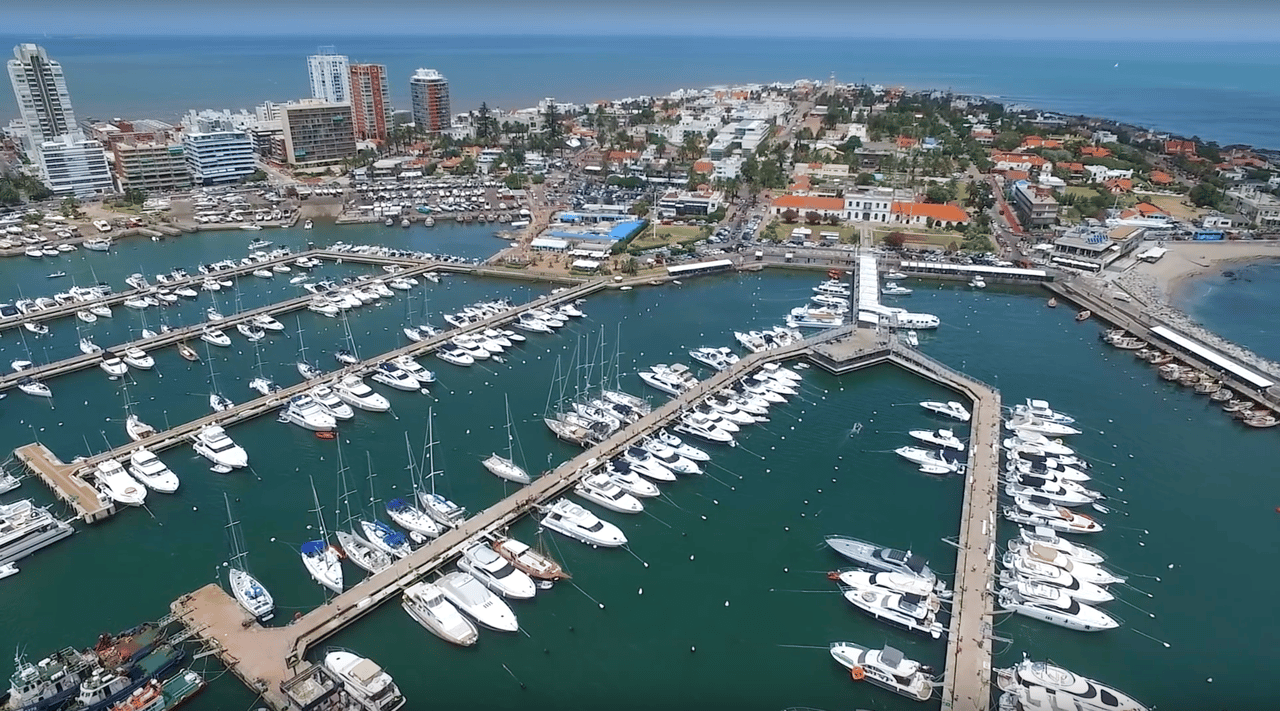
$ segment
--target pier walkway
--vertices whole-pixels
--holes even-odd
[[[81,466],[65,464],[41,443],[33,443],[14,449],[14,456],[52,490],[59,499],[74,509],[81,520],[89,524],[106,518],[115,513],[116,509],[113,502],[100,495],[97,490],[74,474]]]

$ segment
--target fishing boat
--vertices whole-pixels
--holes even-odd
[[[405,705],[406,700],[389,674],[373,661],[346,650],[332,650],[327,652],[324,658],[324,666],[341,680],[349,695],[366,711],[395,711]]]
[[[933,696],[934,680],[925,673],[929,668],[905,657],[902,652],[892,647],[886,646],[878,650],[847,642],[835,642],[830,645],[830,653],[837,662],[849,670],[852,680],[860,682],[865,681],[917,701],[927,701]]]
[[[495,550],[480,543],[476,543],[465,549],[458,563],[459,569],[469,574],[490,590],[505,598],[516,599],[530,599],[536,595],[536,587],[530,576],[512,565]]]
[[[401,603],[406,612],[428,630],[442,639],[460,646],[473,646],[478,638],[478,632],[473,623],[459,612],[445,597],[440,587],[428,582],[418,582],[405,589]]]
[[[231,548],[231,557],[228,563],[228,581],[232,594],[242,608],[260,622],[265,622],[273,618],[275,609],[273,597],[267,590],[249,571],[247,561],[248,552],[239,525],[232,515],[228,495],[224,493],[229,522],[227,527],[229,544]]]
[[[571,577],[560,564],[541,551],[537,550],[518,540],[507,537],[499,537],[490,544],[493,550],[514,567],[535,580],[554,581]]]
[[[493,630],[507,632],[518,632],[519,626],[515,614],[503,600],[488,589],[473,576],[465,572],[455,571],[444,576],[436,583],[446,599],[459,610],[482,626]]]
[[[615,547],[625,545],[627,541],[626,536],[613,524],[602,520],[577,504],[562,498],[551,505],[540,509],[544,514],[541,523],[545,528],[592,546]]]

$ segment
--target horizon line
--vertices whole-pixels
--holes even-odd
[[[470,37],[581,37],[575,34],[550,31],[527,32],[495,30],[485,32],[473,31],[441,33],[401,31],[384,32],[271,32],[253,33],[221,31],[213,32],[164,32],[150,33],[130,31],[83,33],[51,33],[40,31],[16,32],[9,30],[0,33],[1,38],[25,38],[36,43],[41,39],[76,40],[114,38],[142,38],[157,39],[187,37],[243,39],[278,38],[356,38],[405,37],[463,38]],[[913,41],[927,40],[959,43],[992,41],[1031,42],[1018,36],[996,34],[961,37],[932,35],[848,34],[785,34],[730,30],[713,34],[651,31],[592,33],[593,38],[638,37],[704,39],[735,38],[801,40],[805,39],[828,40],[852,39],[863,40]],[[1167,44],[1169,39],[1119,37],[1098,37],[1079,34],[1064,34],[1054,39],[1082,42],[1140,45]],[[1211,37],[1183,37],[1176,40],[1185,44],[1260,45],[1280,45],[1280,38],[1246,38],[1229,40]]]

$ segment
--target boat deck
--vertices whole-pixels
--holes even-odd
[[[70,465],[62,462],[44,444],[34,443],[20,447],[14,451],[14,456],[28,469],[37,475],[55,494],[62,501],[72,506],[83,521],[89,523],[104,519],[115,513],[115,506],[110,503],[104,506],[100,501],[97,490],[74,474],[82,467],[78,464]]]

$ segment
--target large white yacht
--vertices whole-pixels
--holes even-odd
[[[618,527],[597,517],[582,507],[566,499],[560,499],[545,509],[546,513],[542,520],[542,525],[551,530],[589,545],[608,547],[617,547],[627,544],[627,538]]]
[[[1097,533],[1103,530],[1104,525],[1086,514],[1075,512],[1063,507],[1055,505],[1038,497],[1020,497],[1015,497],[1014,506],[1004,506],[1003,515],[1007,520],[1024,525],[1047,527],[1059,532],[1072,533]]]
[[[281,415],[281,419],[311,431],[330,431],[336,428],[336,418],[325,409],[309,395],[302,394],[292,397]]]
[[[1027,415],[1047,421],[1065,425],[1072,425],[1076,422],[1074,418],[1064,413],[1058,412],[1052,409],[1047,401],[1027,398],[1025,403],[1013,406],[1014,416]]]
[[[919,447],[909,446],[902,446],[893,451],[899,456],[919,466],[925,471],[936,474],[947,473],[957,473],[961,467],[961,462],[946,459],[942,450],[931,450]]]
[[[478,632],[473,623],[465,617],[445,598],[442,590],[437,585],[426,582],[419,582],[407,588],[402,596],[402,606],[411,616],[432,633],[445,640],[461,646],[473,646],[478,638]]]
[[[178,490],[180,483],[178,478],[154,453],[144,447],[137,447],[130,455],[128,471],[135,478],[148,488],[161,493],[173,493]]]
[[[690,350],[689,354],[691,358],[717,371],[726,369],[738,361],[740,357],[726,347],[703,347]]]
[[[1102,603],[1112,601],[1115,597],[1102,586],[1082,581],[1066,571],[1012,552],[1006,552],[1001,560],[1005,569],[1001,576],[1001,581],[1011,581],[1018,580],[1049,585],[1071,597],[1087,603]]]
[[[418,391],[421,387],[420,381],[402,369],[392,361],[384,361],[376,366],[371,376],[374,381],[388,386],[398,390],[413,392]]]
[[[639,377],[648,385],[660,391],[673,396],[678,395],[696,385],[698,381],[689,371],[688,367],[679,363],[671,365],[658,364],[638,373]]]
[[[1005,494],[1011,497],[1040,497],[1049,502],[1059,506],[1074,507],[1092,503],[1096,500],[1098,496],[1090,496],[1087,491],[1076,488],[1069,488],[1057,481],[1038,479],[1032,479],[1032,484],[1027,484],[1029,477],[1019,477],[1014,474],[1014,479],[1008,480],[1005,487]]]
[[[319,385],[308,391],[312,398],[329,414],[337,420],[351,420],[354,416],[354,412],[351,407],[341,400],[331,387],[324,385]]]
[[[847,587],[861,588],[871,586],[879,586],[899,593],[922,596],[944,592],[940,584],[937,589],[928,579],[914,575],[895,572],[873,572],[857,569],[828,572],[828,578],[833,579]]]
[[[528,575],[512,566],[509,562],[491,548],[483,544],[477,543],[464,550],[457,566],[494,592],[504,597],[514,599],[530,599],[536,594],[536,586]]]
[[[847,642],[835,642],[830,645],[830,653],[835,660],[850,671],[852,678],[857,681],[865,681],[918,701],[927,701],[932,697],[934,686],[933,679],[925,673],[926,667],[913,660],[907,659],[900,650],[887,646],[878,650]]]
[[[941,603],[936,595],[924,596],[900,593],[877,585],[844,586],[843,594],[846,600],[871,616],[910,631],[920,632],[938,640],[943,634],[946,628],[935,618]]]
[[[221,467],[232,468],[241,468],[247,466],[248,462],[247,453],[227,435],[224,429],[218,425],[206,425],[193,436],[193,449],[198,453]]]
[[[1020,582],[1014,586],[1001,589],[997,597],[997,603],[1001,608],[1066,628],[1081,631],[1102,631],[1118,627],[1119,623],[1114,617],[1074,598],[1051,586],[1040,584]]]
[[[32,500],[22,500],[0,505],[0,566],[23,558],[74,533],[74,528],[68,523],[57,519],[44,508],[37,507]]]
[[[912,430],[908,431],[909,435],[914,438],[930,444],[963,452],[965,449],[965,444],[949,429],[940,429],[936,430]]]
[[[694,475],[703,473],[702,468],[695,461],[658,439],[647,439],[641,442],[640,447],[646,451],[663,466],[673,472],[683,474]]]
[[[390,409],[390,402],[383,396],[375,392],[357,375],[348,375],[333,386],[338,397],[344,402],[353,407],[372,412],[384,412]]]
[[[1077,435],[1082,431],[1072,426],[1041,419],[1024,413],[1020,415],[1016,414],[1012,417],[1004,421],[1004,425],[1007,430],[1014,432],[1026,432],[1051,437]]]
[[[971,418],[971,412],[960,403],[953,401],[946,402],[932,401],[924,401],[919,403],[923,408],[932,412],[964,422],[968,422]]]
[[[128,474],[120,463],[114,460],[109,459],[103,461],[97,465],[92,473],[101,490],[117,503],[133,506],[140,506],[145,503],[146,495],[146,488]]]
[[[1103,563],[1105,559],[1102,554],[1088,547],[1068,541],[1060,536],[1051,528],[1041,526],[1039,527],[1021,527],[1019,534],[1020,540],[1026,544],[1043,546],[1063,553],[1073,560],[1083,563],[1095,565]]]
[[[436,583],[448,601],[482,626],[499,631],[516,632],[519,628],[518,621],[513,611],[501,598],[493,593],[469,573],[455,571],[444,576]]]
[[[639,498],[649,498],[659,496],[661,492],[656,486],[631,469],[630,465],[624,460],[618,460],[606,464],[605,472],[611,481],[625,492]]]
[[[707,441],[735,446],[736,442],[731,433],[719,427],[705,415],[695,412],[686,412],[673,427],[676,431],[698,437]]]
[[[608,474],[602,472],[585,477],[574,487],[573,492],[578,495],[609,510],[622,513],[637,514],[643,512],[643,505],[633,496],[625,491],[617,484],[612,481]]]
[[[656,436],[657,440],[670,447],[679,455],[696,462],[705,462],[710,460],[710,455],[703,450],[683,442],[678,436],[670,433],[664,429],[660,429]]]
[[[395,711],[404,706],[406,700],[388,673],[371,660],[344,650],[334,650],[327,653],[324,659],[324,666],[341,680],[349,695],[362,707],[368,711]]]
[[[607,466],[608,472],[626,471],[638,474],[652,481],[665,482],[676,482],[676,476],[651,454],[646,450],[634,445],[630,445],[621,457],[610,462]]]
[[[1148,711],[1147,707],[1123,692],[1095,680],[1080,676],[1066,669],[1047,662],[1034,662],[1025,658],[1021,662],[1010,668],[995,670],[997,687],[1006,692],[1029,691],[1036,688],[1046,691],[1046,697],[1055,696],[1059,701],[1055,704],[1044,708],[1078,709],[1082,711]]]
[[[129,347],[123,354],[122,359],[127,366],[143,370],[149,370],[154,368],[155,363],[152,357],[140,348],[134,347]]]
[[[868,542],[845,536],[830,535],[824,540],[835,551],[856,564],[871,570],[898,573],[922,579],[935,589],[941,589],[942,585],[922,557],[907,551],[877,546]]]

